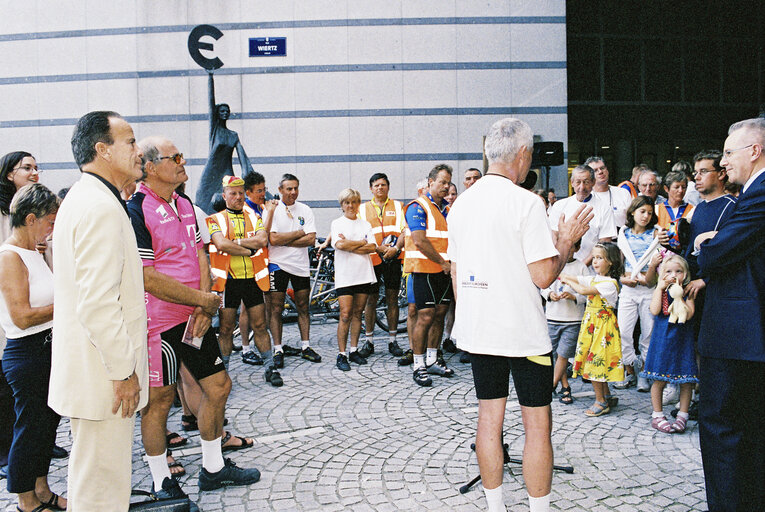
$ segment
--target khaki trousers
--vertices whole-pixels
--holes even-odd
[[[68,512],[123,512],[128,510],[131,491],[132,467],[132,450],[135,421],[135,415],[129,418],[116,417],[112,419],[97,421],[71,418],[71,426],[73,440],[68,469]]]

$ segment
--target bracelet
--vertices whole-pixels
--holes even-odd
[[[241,246],[241,239],[236,239],[235,242],[237,245]]]

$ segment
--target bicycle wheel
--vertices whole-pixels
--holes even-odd
[[[397,333],[405,333],[407,330],[408,306],[406,283],[406,279],[402,276],[398,297],[399,312],[398,316]],[[383,286],[380,286],[378,299],[376,309],[376,316],[375,323],[386,332],[389,332],[387,317],[387,306],[385,298],[385,290]]]

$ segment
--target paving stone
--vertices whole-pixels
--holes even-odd
[[[233,385],[226,414],[231,432],[256,438],[256,447],[229,455],[241,467],[259,467],[263,480],[253,485],[198,494],[197,480],[201,465],[201,454],[177,456],[188,472],[179,482],[204,511],[371,511],[380,512],[422,510],[476,512],[484,509],[485,501],[480,483],[464,495],[457,489],[478,474],[477,460],[469,445],[475,440],[477,409],[470,366],[460,363],[454,355],[446,354],[447,363],[457,374],[451,379],[435,379],[432,388],[419,388],[411,381],[411,369],[399,368],[380,339],[368,364],[346,373],[335,370],[336,322],[311,326],[312,345],[326,358],[317,365],[295,357],[286,357],[283,388],[266,387],[261,370],[242,364],[240,358],[232,358],[230,369]],[[684,435],[665,436],[649,428],[650,397],[632,389],[617,392],[621,401],[613,413],[596,419],[584,417],[583,411],[592,401],[587,395],[568,407],[553,400],[553,443],[556,463],[574,465],[575,474],[554,472],[551,509],[625,512],[706,511],[704,482],[698,443],[698,425],[693,421]],[[529,511],[520,465],[509,464],[504,477],[503,494],[510,511]],[[518,406],[510,404],[505,417],[505,440],[513,457],[523,451],[523,429]],[[133,449],[133,487],[148,489],[152,483],[139,441]],[[55,492],[66,492],[67,459],[52,461],[48,480]],[[70,450],[69,420],[61,420],[56,443]],[[0,511],[15,511],[15,498],[0,487]],[[287,324],[284,331],[284,344],[300,345],[296,324]],[[171,409],[168,428],[179,431],[181,410]],[[592,392],[592,387],[572,379],[573,396]],[[199,433],[192,433],[188,447],[199,447]],[[307,435],[301,433],[311,428],[321,429]],[[136,426],[136,440],[140,435],[140,419]]]

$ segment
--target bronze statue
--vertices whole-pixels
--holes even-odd
[[[242,178],[253,171],[249,160],[236,132],[227,128],[226,123],[230,116],[230,106],[224,103],[216,104],[215,99],[213,74],[212,70],[208,70],[209,116],[210,121],[209,150],[209,155],[200,180],[196,196],[196,204],[208,213],[212,213],[211,200],[215,192],[219,191],[223,175],[234,175],[232,159],[233,151],[236,150],[241,170]]]
[[[213,76],[214,70],[223,66],[223,62],[217,57],[211,59],[205,57],[200,53],[199,49],[213,50],[213,44],[201,42],[200,37],[209,36],[217,40],[224,34],[214,26],[206,25],[199,25],[192,30],[188,39],[188,49],[193,60],[208,72],[209,120],[210,120],[209,155],[198,186],[196,197],[196,204],[209,214],[214,212],[211,203],[213,195],[220,190],[223,176],[228,175],[234,175],[232,161],[233,151],[236,150],[241,169],[242,178],[253,171],[250,162],[236,132],[227,128],[226,123],[230,116],[230,106],[224,103],[220,104],[215,104],[214,80]]]

